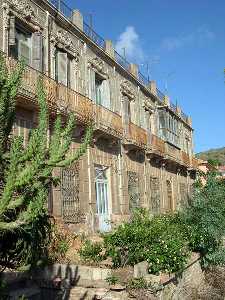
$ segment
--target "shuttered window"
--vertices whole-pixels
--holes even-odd
[[[156,177],[150,177],[150,191],[151,195],[150,199],[151,199],[150,207],[152,211],[152,213],[156,214],[160,213],[160,205],[161,207],[160,200],[160,186],[159,179]]]
[[[104,80],[97,75],[99,74],[95,74],[94,79],[95,77],[95,97],[96,103],[105,107],[109,109],[111,109],[110,92],[109,80],[104,79]]]
[[[180,183],[180,207],[183,208],[187,205],[188,197],[188,188],[186,183]]]
[[[9,40],[10,52],[11,56],[12,56],[17,59],[22,60],[28,65],[32,65],[32,34],[24,28],[17,25],[12,21],[11,20],[12,24],[10,23],[10,35]],[[14,31],[11,27],[12,27],[15,26],[15,34],[14,36]]]
[[[28,143],[29,139],[30,131],[32,128],[32,121],[27,119],[17,117],[13,127],[13,135],[22,137],[23,141],[23,146],[26,147]]]
[[[30,32],[25,26],[16,23],[15,16],[10,16],[9,29],[9,52],[12,57],[19,60],[23,60],[26,64],[31,66],[39,71],[43,71],[43,45],[42,36],[41,32]]]
[[[127,175],[128,177],[128,187],[129,203],[129,207],[131,212],[134,209],[139,207],[140,205],[141,196],[140,193],[140,182],[138,174],[136,172],[128,171]]]
[[[56,50],[55,70],[55,78],[57,81],[58,82],[64,85],[69,87],[73,87],[75,86],[74,82],[70,82],[73,80],[74,81],[75,79],[72,73],[74,71],[72,67],[72,57],[67,53],[59,49]]]
[[[39,32],[34,32],[32,35],[32,67],[41,72],[43,69],[43,43],[42,34]]]

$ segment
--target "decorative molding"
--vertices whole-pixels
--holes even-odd
[[[3,29],[8,29],[9,27],[9,14],[10,10],[9,8],[9,4],[5,2],[4,1],[2,5],[3,13]]]
[[[25,19],[36,19],[36,14],[34,10],[30,4],[25,0],[11,0],[10,3],[10,4],[15,10],[16,11],[22,15]]]
[[[78,49],[75,46],[69,34],[65,31],[61,29],[55,33],[51,35],[50,42],[54,44],[54,45],[58,47],[69,51],[74,58],[77,63],[79,62],[80,56]]]
[[[120,85],[120,89],[121,93],[129,98],[130,101],[135,100],[135,96],[136,96],[133,88],[131,83],[127,80],[123,81],[122,81]]]
[[[89,69],[90,67],[94,69],[95,73],[96,72],[105,78],[106,77],[108,77],[108,75],[105,69],[105,65],[104,61],[100,58],[96,56],[97,57],[91,58],[89,59],[88,64]]]
[[[155,111],[154,107],[152,105],[149,101],[148,99],[145,99],[143,103],[143,107],[147,112],[148,110],[150,114],[153,114]]]

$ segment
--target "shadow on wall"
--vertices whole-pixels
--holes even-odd
[[[48,267],[48,271],[49,275],[52,274],[57,274],[51,280],[41,279],[38,280],[38,284],[41,290],[41,299],[54,300],[69,300],[71,295],[71,292],[72,288],[76,286],[80,278],[78,274],[78,266],[74,266],[66,265],[65,268],[60,265],[57,266],[57,270],[55,270],[55,265],[51,267]],[[85,300],[87,296],[87,291],[85,291],[82,296],[81,294],[78,300]]]

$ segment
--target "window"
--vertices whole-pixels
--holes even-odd
[[[15,136],[19,136],[23,138],[23,146],[26,147],[28,143],[29,139],[30,132],[32,128],[32,121],[27,119],[19,118],[17,116],[15,123],[13,127],[13,133]]]
[[[109,109],[111,108],[110,99],[110,92],[109,81],[106,79],[102,79],[100,75],[96,73],[95,74],[95,97],[96,103],[105,107]]]
[[[167,130],[166,126],[167,128],[166,119],[166,112],[162,111],[159,111],[159,115],[158,113],[159,119],[159,137],[163,138],[161,139],[166,139],[167,137]]]
[[[139,177],[137,173],[136,172],[128,171],[127,176],[128,174],[128,189],[129,201],[129,205],[130,211],[131,211],[136,208],[140,206],[140,198]]]
[[[169,114],[168,112],[164,111],[159,111],[159,115],[158,113],[159,119],[159,137],[179,147],[179,131],[178,126],[179,128],[179,123],[175,116]]]
[[[180,208],[184,208],[187,204],[188,199],[188,195],[187,184],[183,183],[180,183],[180,202],[179,204]]]
[[[160,205],[161,207],[160,198],[160,183],[158,178],[156,177],[150,177],[150,189],[151,193],[150,198],[151,200],[150,207],[152,211],[152,213],[156,214],[160,213]]]
[[[105,231],[109,231],[111,228],[110,222],[109,195],[109,189],[108,174],[109,168],[100,165],[96,165],[95,168],[95,181],[96,201],[96,211],[98,216],[99,226],[99,230],[104,232]]]
[[[165,203],[166,209],[166,210],[171,211],[173,208],[173,197],[172,188],[172,184],[171,180],[166,180],[167,194],[167,203]]]
[[[72,83],[72,71],[73,73],[72,66],[72,57],[66,52],[60,49],[58,49],[56,50],[55,69],[55,80],[59,83],[61,83],[66,86],[71,87]]]
[[[185,139],[184,150],[188,155],[189,153],[190,148],[189,145],[189,139],[186,135]]]
[[[31,66],[41,72],[43,68],[43,53],[42,34],[39,32],[32,32],[20,23],[18,25],[14,16],[10,16],[9,35],[9,54],[16,59],[23,60],[26,64]]]
[[[15,33],[15,41],[14,46],[13,44],[10,48],[11,57],[12,56],[16,59],[23,60],[27,65],[31,65],[32,53],[32,34],[22,27],[20,27],[17,25],[16,24]]]
[[[96,103],[100,105],[102,105],[102,99],[103,101],[102,96],[103,96],[102,93],[102,86],[103,80],[97,76],[97,75],[96,73],[95,80],[95,95]]]

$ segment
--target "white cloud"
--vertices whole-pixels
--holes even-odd
[[[177,37],[170,37],[164,38],[161,44],[162,48],[169,50],[173,50],[179,48],[190,45],[191,44],[201,44],[207,41],[211,40],[215,38],[215,34],[205,26],[200,26],[202,27],[197,28],[197,30],[191,33],[183,35],[181,35]]]
[[[121,33],[116,43],[115,47],[117,52],[123,55],[125,47],[125,50],[126,58],[136,63],[140,63],[144,60],[145,56],[144,52],[141,46],[139,36],[133,26],[126,26],[125,31]]]

